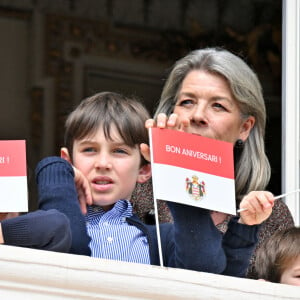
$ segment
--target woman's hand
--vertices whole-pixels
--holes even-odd
[[[271,215],[273,206],[275,201],[274,196],[271,192],[265,191],[251,191],[248,195],[244,196],[240,204],[240,209],[244,209],[240,213],[240,217],[239,222],[243,224],[249,225],[253,225],[260,224],[267,219]]]
[[[87,179],[83,174],[81,174],[83,173],[73,166],[74,174],[74,179],[77,191],[79,203],[82,213],[85,214],[87,213],[87,205],[92,205],[92,196],[89,183]]]
[[[189,120],[185,119],[179,120],[179,118],[177,114],[173,113],[168,117],[165,113],[161,113],[157,115],[157,120],[151,119],[146,120],[145,125],[146,129],[158,127],[159,128],[163,128],[172,129],[180,131],[184,131],[184,128],[189,126],[190,124]],[[143,143],[143,144],[140,145],[140,150],[143,156],[146,160],[150,162],[150,150],[149,145]]]
[[[187,119],[179,119],[178,115],[174,113],[172,113],[169,117],[165,114],[163,113],[159,113],[161,114],[158,114],[156,122],[154,119],[148,119],[145,123],[145,127],[147,128],[151,128],[155,127],[159,128],[176,129],[174,130],[184,131],[184,128],[189,126],[191,122]]]

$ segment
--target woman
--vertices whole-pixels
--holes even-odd
[[[265,151],[264,140],[266,117],[266,111],[260,83],[256,75],[242,59],[223,49],[208,48],[193,51],[183,58],[176,62],[168,77],[162,92],[160,101],[155,114],[155,120],[147,120],[146,127],[152,127],[171,128],[233,143],[235,159],[235,183],[237,207],[243,197],[264,197],[264,192],[250,192],[254,191],[264,191],[270,179],[270,166]],[[293,219],[286,205],[277,199],[271,217],[262,226],[257,247],[277,230],[293,226]],[[231,216],[218,212],[212,212],[211,216],[216,226],[224,233],[227,229],[227,224]],[[248,277],[257,278],[254,267],[255,251],[248,272]],[[136,193],[132,199],[135,209],[139,211],[138,205],[143,204]],[[170,218],[167,213],[165,219]],[[166,207],[160,204],[165,211]]]

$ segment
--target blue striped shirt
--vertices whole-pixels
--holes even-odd
[[[132,216],[132,206],[128,200],[119,200],[110,211],[104,211],[100,206],[92,206],[88,207],[88,212],[86,216],[86,224],[88,233],[91,238],[89,246],[91,250],[91,256],[100,258],[147,264],[150,264],[149,247],[147,238],[141,230],[134,226],[130,225],[126,222],[126,218]]]

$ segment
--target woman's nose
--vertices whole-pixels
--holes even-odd
[[[194,107],[194,108],[192,112],[191,119],[191,123],[194,123],[200,125],[206,125],[207,123],[206,113],[206,109],[205,104],[199,103]]]

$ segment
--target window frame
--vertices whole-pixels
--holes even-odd
[[[282,14],[283,18],[282,29],[282,146],[282,193],[289,192],[299,188],[299,155],[300,149],[299,144],[300,118],[299,103],[300,95],[299,91],[300,71],[300,62],[299,58],[300,46],[300,2],[297,0],[283,0],[282,5]],[[296,226],[300,225],[300,210],[299,201],[300,197],[299,192],[288,196],[284,199],[293,216]]]

